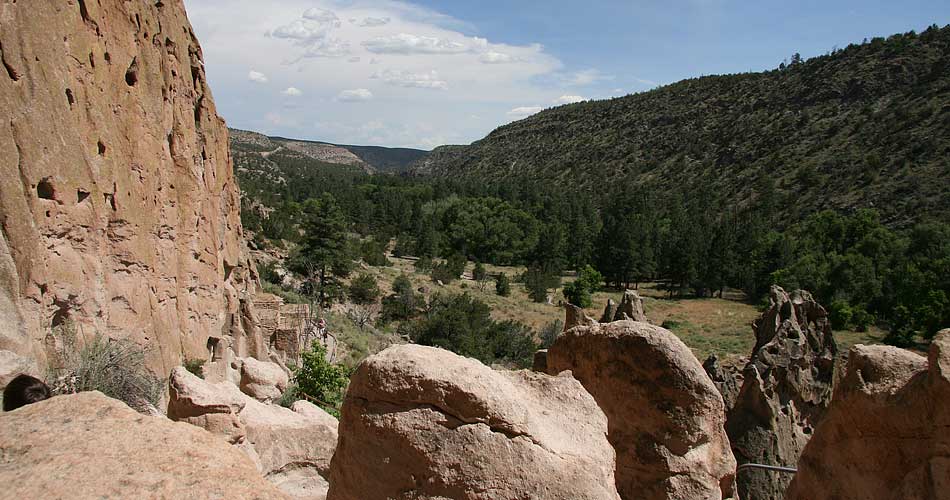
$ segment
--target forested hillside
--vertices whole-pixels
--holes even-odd
[[[702,184],[712,189],[718,199],[745,202],[755,187],[770,183],[775,189],[781,220],[790,222],[821,209],[875,208],[889,227],[905,227],[922,218],[950,216],[950,65],[950,27],[933,27],[922,33],[900,34],[850,46],[803,62],[797,56],[773,71],[690,79],[639,94],[602,101],[591,101],[554,108],[500,128],[470,146],[440,147],[413,167],[415,174],[458,177],[463,176],[484,180],[523,178],[548,181],[564,187],[599,193],[606,187],[622,184],[665,190],[671,187]]]

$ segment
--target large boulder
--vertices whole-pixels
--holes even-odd
[[[614,483],[614,453],[606,439],[607,420],[590,395],[574,378],[550,376],[528,371],[494,371],[478,362],[440,349],[413,345],[400,345],[389,348],[363,362],[353,374],[342,409],[339,444],[332,461],[329,500],[398,499],[618,499]]]
[[[164,418],[141,415],[121,402],[94,391],[72,395],[59,396],[0,415],[0,446],[4,458],[0,462],[0,484],[4,484],[1,496],[5,498],[233,498],[282,499],[287,497],[262,478],[248,457],[216,436],[196,427]]]
[[[890,346],[856,346],[851,349],[846,374],[837,388],[831,405],[800,458],[797,473],[789,488],[785,498],[789,500],[824,500],[843,499],[882,500],[933,500],[950,498],[950,363],[950,330],[943,330],[932,342],[928,358]]]
[[[173,370],[170,380],[169,418],[184,421],[204,428],[223,437],[247,454],[264,477],[294,498],[325,498],[328,486],[330,463],[337,441],[337,422],[335,418],[310,403],[299,401],[290,409],[275,405],[263,403],[243,393],[231,382],[208,383],[180,367]]]
[[[793,467],[831,400],[837,350],[826,311],[805,291],[786,292],[780,287],[772,286],[769,308],[752,324],[757,341],[742,374],[742,384],[734,405],[728,415],[727,430],[738,464],[752,463]],[[741,471],[737,479],[739,498],[763,499],[782,499],[792,476],[758,469]]]
[[[289,379],[288,375],[280,365],[270,362],[258,360],[254,358],[243,358],[241,366],[240,390],[255,399],[265,402],[272,402],[279,399],[288,386]]]
[[[592,395],[608,419],[608,438],[617,453],[616,481],[619,493],[623,499],[720,499],[731,493],[736,464],[731,452],[724,428],[725,413],[722,397],[688,347],[668,330],[642,322],[627,321],[578,327],[563,333],[547,353],[548,373],[555,374],[569,369]]]

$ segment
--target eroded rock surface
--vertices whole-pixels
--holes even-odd
[[[623,499],[722,499],[731,493],[736,463],[732,455],[724,427],[725,414],[722,397],[688,347],[671,332],[660,327],[637,321],[619,321],[578,327],[564,332],[547,352],[548,373],[555,374],[569,369],[593,396],[608,418],[608,437],[617,454],[616,482],[619,493]]]
[[[243,358],[241,365],[240,391],[262,402],[272,402],[280,398],[281,394],[286,390],[289,382],[289,377],[282,367],[274,363],[259,360],[252,358]]]
[[[148,348],[148,366],[163,377],[184,360],[218,358],[229,352],[266,359],[266,346],[257,334],[248,307],[256,278],[248,261],[239,213],[239,196],[230,161],[226,127],[217,114],[206,79],[201,49],[187,19],[182,0],[148,2],[111,0],[67,2],[47,0],[0,3],[0,190],[0,348],[37,361],[41,370],[45,369],[48,344],[43,341],[51,328],[72,321],[87,335],[101,333],[115,337],[128,337]]]
[[[337,441],[337,420],[318,407],[303,401],[296,402],[291,409],[261,402],[243,393],[231,382],[210,383],[200,379],[183,368],[179,367],[173,370],[170,382],[169,418],[191,423],[223,437],[247,454],[267,479],[293,498],[325,499],[328,486],[330,463]]]
[[[837,350],[826,311],[805,291],[786,292],[778,286],[772,286],[769,308],[753,324],[756,342],[748,364],[744,367],[742,386],[727,420],[727,430],[738,464],[753,463],[793,467],[831,400]],[[791,479],[790,475],[758,470],[748,470],[741,473],[737,479],[739,498],[763,499],[782,499]]]
[[[0,415],[0,449],[4,458],[0,463],[0,481],[3,485],[1,496],[5,498],[177,498],[193,499],[216,498],[282,499],[287,497],[262,477],[247,456],[217,437],[200,428],[159,417],[143,416],[122,403],[95,391],[73,395],[59,396]]]
[[[576,380],[567,376],[555,377],[528,371],[494,371],[478,362],[437,348],[412,345],[393,346],[363,362],[352,377],[342,410],[339,445],[332,461],[329,500],[399,499],[618,499],[613,477],[614,453],[606,438],[607,420],[592,398]]]
[[[833,401],[800,458],[797,473],[785,497],[789,500],[827,500],[849,498],[868,500],[933,500],[950,498],[950,396],[950,330],[943,330],[932,342],[928,358],[895,347],[856,345],[850,352],[846,375],[837,387]]]
[[[648,320],[645,314],[642,299],[636,291],[632,290],[626,290],[617,309],[613,317],[613,321],[631,320],[643,322],[647,322]]]

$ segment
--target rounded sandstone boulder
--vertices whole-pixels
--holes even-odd
[[[0,415],[0,445],[4,458],[0,463],[0,481],[3,498],[174,498],[189,499],[214,498],[283,499],[287,497],[262,477],[248,458],[241,451],[202,429],[163,418],[141,415],[124,404],[96,391],[71,395],[59,396]]]
[[[339,443],[331,464],[329,500],[410,499],[506,500],[511,499],[619,499],[614,484],[614,453],[606,439],[607,420],[592,398],[573,377],[555,377],[527,371],[494,371],[476,361],[437,348],[399,344],[363,361],[352,377],[342,410]]]

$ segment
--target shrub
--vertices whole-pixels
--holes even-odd
[[[300,396],[297,399],[305,399],[319,406],[339,419],[339,412],[348,379],[344,369],[340,366],[329,363],[326,359],[326,350],[323,345],[316,341],[309,348],[301,353],[301,365],[294,370],[294,380],[295,392],[290,397]]]
[[[413,291],[411,282],[406,274],[400,274],[393,283],[393,293],[382,300],[382,322],[398,320],[405,320],[414,317],[418,312],[419,307],[422,302],[422,298]]]
[[[186,370],[200,378],[204,378],[203,369],[204,363],[205,365],[205,360],[201,359],[192,359],[190,360],[185,360],[183,364]]]
[[[261,264],[257,266],[259,277],[264,281],[270,283],[279,285],[282,281],[281,277],[276,271],[274,262],[266,264]]]
[[[440,347],[464,356],[475,358],[487,365],[495,363],[503,363],[521,367],[529,367],[537,346],[533,338],[533,332],[522,324],[512,321],[499,322],[492,319],[488,305],[464,293],[451,296],[438,296],[432,299],[427,315],[415,321],[403,324],[399,332],[407,335],[418,344]]]
[[[541,348],[546,349],[552,346],[563,329],[564,323],[559,319],[547,324],[542,328],[540,333],[541,343]]]
[[[414,265],[415,271],[421,273],[425,273],[429,272],[432,268],[433,264],[431,257],[427,256],[422,256],[417,259]]]
[[[75,328],[72,324],[67,323],[54,332],[54,337],[62,343],[58,353],[59,359],[58,367],[52,369],[48,380],[52,381],[51,388],[54,394],[69,394],[88,391],[99,391],[107,396],[123,401],[138,412],[147,413],[158,404],[164,383],[145,369],[145,351],[138,345],[128,339],[111,339],[98,334],[91,340],[80,347],[77,342]]]
[[[574,280],[576,281],[565,284],[562,291],[565,298],[569,303],[582,308],[586,308],[591,307],[592,303],[591,290],[585,286],[586,284],[580,280]]]
[[[854,308],[851,321],[857,332],[866,332],[868,328],[875,320],[874,316],[862,308]]]
[[[829,318],[833,330],[846,330],[851,324],[853,315],[853,311],[849,304],[845,301],[840,300],[836,300],[829,306]]]
[[[367,273],[363,273],[353,279],[348,288],[348,294],[351,301],[359,305],[365,305],[375,303],[379,296],[380,292],[375,278]]]
[[[509,279],[506,274],[501,273],[496,276],[496,286],[495,284],[496,293],[500,296],[506,297],[510,295],[511,288]]]

